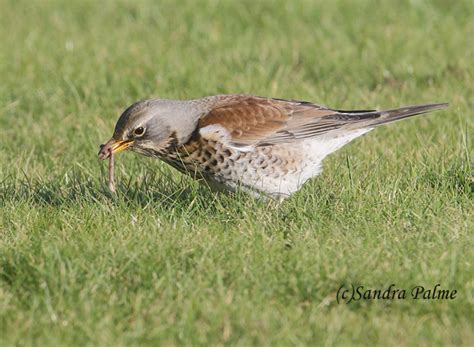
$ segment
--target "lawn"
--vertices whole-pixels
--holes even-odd
[[[414,345],[474,345],[473,188],[472,148],[474,93],[474,3],[470,1],[213,1],[34,1],[0,0],[0,346],[31,345],[203,345]],[[255,199],[245,194],[217,195],[161,162],[129,153],[117,156],[118,195],[114,198],[107,191],[107,164],[97,160],[98,146],[110,137],[120,112],[134,101],[151,96],[186,99],[221,93],[243,93],[313,101],[341,109],[387,108],[433,102],[450,102],[448,110],[382,127],[358,139],[326,160],[324,173],[280,205]],[[337,293],[342,285],[384,290],[392,284],[407,291],[406,299],[339,301]],[[454,299],[413,299],[409,293],[414,286],[435,287],[458,291]]]

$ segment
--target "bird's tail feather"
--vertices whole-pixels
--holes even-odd
[[[406,118],[427,113],[432,111],[444,109],[448,107],[448,103],[438,103],[434,104],[429,104],[413,106],[408,106],[400,108],[378,111],[374,110],[354,111],[345,111],[339,110],[336,117],[348,121],[349,127],[357,128],[366,127],[374,127]]]
[[[370,125],[377,126],[410,117],[427,113],[432,111],[444,109],[448,107],[448,103],[436,103],[434,104],[429,104],[413,106],[409,106],[400,108],[381,111],[377,112],[381,115]]]

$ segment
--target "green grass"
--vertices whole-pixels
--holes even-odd
[[[474,89],[474,5],[472,1],[185,1],[119,1],[34,1],[0,0],[0,50],[0,345],[286,345],[406,344],[411,345],[474,345],[473,199],[472,144]],[[118,115],[129,104],[144,97],[191,98],[220,93],[243,93],[308,100],[343,109],[396,106],[429,102],[451,102],[448,110],[382,127],[349,145],[326,160],[324,173],[279,207],[242,194],[234,196],[216,195],[160,162],[129,153],[117,157],[119,189],[118,198],[110,198],[106,186],[106,164],[97,160],[98,145],[109,138]],[[434,286],[458,290],[457,298],[449,301],[381,300],[337,304],[335,293],[343,282],[370,288]]]

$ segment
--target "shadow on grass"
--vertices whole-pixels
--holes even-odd
[[[49,179],[31,179],[27,176],[19,177],[7,176],[0,183],[0,206],[13,205],[24,203],[42,206],[52,206],[56,207],[80,204],[103,204],[116,203],[134,205],[145,207],[150,204],[158,204],[164,208],[176,208],[177,205],[188,206],[195,201],[197,197],[204,201],[212,201],[215,196],[208,188],[192,182],[188,177],[175,177],[163,172],[141,174],[136,177],[131,177],[126,181],[122,181],[117,184],[117,194],[112,194],[107,187],[107,183],[103,178],[93,177],[74,167],[73,169]]]
[[[48,179],[31,179],[26,174],[21,177],[7,176],[0,181],[0,207],[9,206],[14,206],[24,203],[37,206],[52,206],[57,207],[79,205],[99,205],[116,204],[128,206],[138,206],[144,208],[151,205],[155,207],[167,210],[178,210],[189,211],[190,206],[199,207],[207,213],[229,208],[234,210],[269,205],[268,201],[254,198],[243,192],[231,194],[224,194],[212,192],[207,186],[199,184],[183,174],[173,175],[169,170],[141,171],[134,175],[130,175],[128,180],[119,180],[117,187],[117,194],[113,194],[108,190],[105,171],[101,175],[93,176],[80,168],[74,167],[69,170]],[[470,169],[462,161],[440,171],[435,170],[431,167],[427,167],[418,174],[418,178],[412,186],[416,189],[421,186],[426,186],[440,190],[452,191],[457,196],[467,196],[471,197],[474,192],[474,181]],[[317,202],[319,204],[327,199],[322,195],[331,193],[331,191],[325,191],[323,187]],[[300,201],[302,197],[296,194],[297,198],[291,200]],[[234,200],[240,203],[233,204]]]
[[[209,221],[216,218],[227,225],[247,218],[256,219],[260,211],[274,211],[270,207],[277,204],[253,197],[243,192],[226,194],[213,192],[210,188],[193,180],[189,177],[181,174],[174,174],[171,170],[159,168],[152,171],[148,170],[138,170],[135,174],[121,177],[117,182],[117,193],[113,194],[109,191],[105,171],[98,175],[92,175],[80,167],[73,167],[68,170],[47,179],[36,178],[32,179],[25,175],[19,177],[9,176],[0,181],[0,207],[14,208],[18,206],[37,207],[52,207],[58,209],[64,208],[117,207],[125,209],[158,210],[171,218],[197,217]]]

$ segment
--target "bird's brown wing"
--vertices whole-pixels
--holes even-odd
[[[242,95],[225,95],[213,97],[211,109],[200,118],[198,125],[199,132],[203,136],[218,136],[225,139],[230,145],[238,147],[273,145],[273,144],[290,142],[323,135],[334,136],[362,128],[371,128],[413,116],[447,108],[447,103],[441,103],[410,106],[382,111],[368,110],[347,111],[330,109],[310,102],[276,99]]]
[[[283,142],[288,142],[321,135],[340,128],[353,121],[360,115],[369,113],[372,111],[357,111],[349,116],[343,117],[343,113],[322,106],[307,102],[257,97],[242,95],[229,95],[218,97],[210,111],[202,116],[199,121],[198,126],[202,134],[208,135],[214,131],[222,131],[226,133],[229,143],[236,147],[270,145]]]

